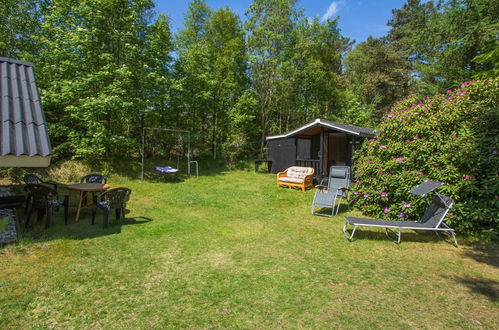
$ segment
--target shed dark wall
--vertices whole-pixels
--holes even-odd
[[[302,159],[306,160],[310,159],[311,151],[311,139],[303,138],[298,138],[296,139],[297,143],[297,159]]]
[[[272,161],[271,173],[277,173],[286,169],[291,166],[295,165],[296,156],[297,154],[296,139],[292,138],[286,138],[282,139],[276,139],[268,141],[268,159]]]
[[[319,159],[320,145],[320,134],[319,134],[312,136],[311,145],[311,154],[310,159],[314,159],[317,160]]]

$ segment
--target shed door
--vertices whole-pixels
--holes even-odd
[[[343,133],[331,133],[329,135],[328,158],[328,168],[333,165],[348,165],[349,161],[348,156],[348,142],[347,135]]]

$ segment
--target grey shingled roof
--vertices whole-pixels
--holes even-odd
[[[0,156],[10,155],[19,156],[23,155],[32,156],[47,156],[52,153],[45,120],[41,105],[38,91],[36,85],[32,63],[5,58],[0,57],[0,117],[1,121],[0,130]]]
[[[316,119],[316,120],[300,127],[294,130],[280,135],[268,136],[266,139],[268,140],[281,138],[285,138],[297,135],[306,130],[310,128],[315,126],[319,126],[330,129],[347,133],[348,134],[365,137],[375,137],[375,131],[370,128],[360,127],[352,125],[338,123],[327,120],[321,119]]]
[[[376,134],[375,133],[374,130],[370,128],[362,127],[351,125],[338,123],[327,120],[321,119],[321,122],[328,124],[332,126],[335,126],[342,129],[346,131],[351,131],[356,133],[361,136],[372,137]]]

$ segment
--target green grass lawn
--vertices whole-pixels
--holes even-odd
[[[351,244],[341,234],[343,212],[336,218],[314,217],[309,213],[314,193],[275,187],[275,175],[236,171],[217,173],[180,182],[147,182],[115,176],[110,177],[111,186],[127,186],[133,190],[126,222],[116,223],[113,216],[110,228],[102,229],[100,212],[97,225],[90,226],[90,210],[84,210],[78,223],[74,223],[74,209],[69,225],[64,227],[60,211],[54,226],[45,231],[41,223],[27,234],[20,244],[8,246],[0,251],[0,328],[162,328],[169,327],[192,328],[366,328],[383,327],[396,328],[499,327],[499,248],[494,243],[478,245],[468,244],[458,237],[460,249],[437,239],[434,234],[403,233],[401,246],[385,240],[383,231],[361,230]]]

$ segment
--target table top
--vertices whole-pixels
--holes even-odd
[[[80,191],[89,192],[103,191],[109,189],[110,186],[108,184],[94,183],[78,183],[76,184],[71,184],[66,186],[68,190]]]

